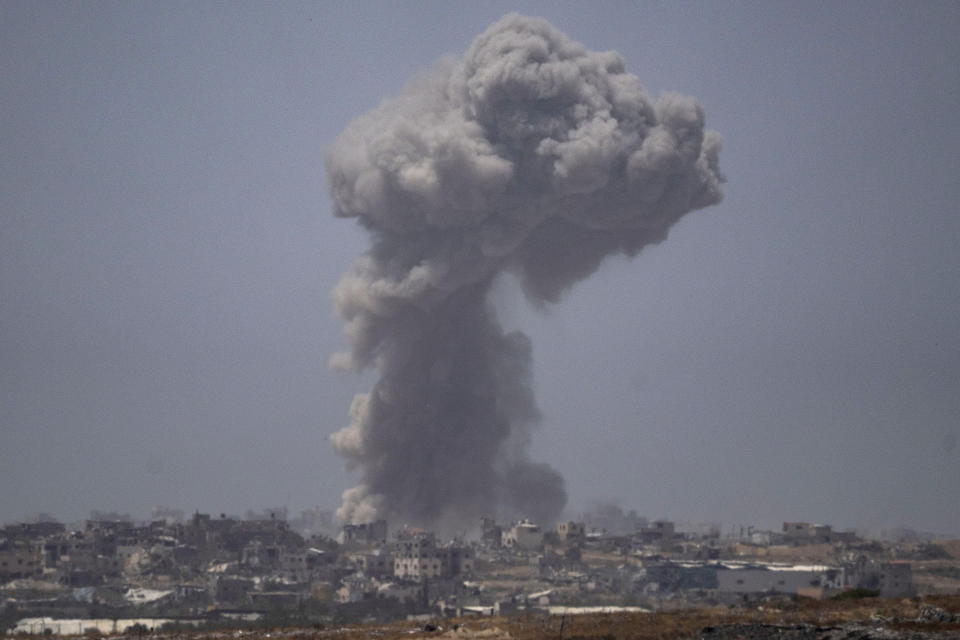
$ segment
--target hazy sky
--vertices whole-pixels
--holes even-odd
[[[527,332],[533,341],[536,397],[544,418],[533,440],[533,456],[564,472],[573,513],[595,500],[611,500],[647,516],[773,526],[790,519],[869,527],[904,525],[960,535],[960,37],[960,4],[954,2],[466,3],[3,2],[0,13],[0,521],[14,521],[44,510],[69,521],[97,508],[145,516],[153,505],[236,513],[268,506],[335,508],[354,481],[326,439],[345,425],[351,396],[370,387],[371,377],[329,372],[326,360],[345,345],[329,292],[367,241],[351,221],[334,219],[323,178],[324,150],[353,118],[371,109],[444,54],[464,52],[478,33],[509,10],[543,17],[592,50],[616,49],[652,95],[673,89],[696,96],[725,142],[720,164],[728,179],[723,203],[685,217],[665,241],[632,260],[614,259],[547,310],[530,309],[512,279],[499,282],[495,294],[503,324]]]

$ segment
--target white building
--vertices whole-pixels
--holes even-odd
[[[743,594],[762,593],[772,593],[797,594],[802,590],[821,588],[843,589],[845,579],[844,571],[840,568],[816,565],[804,566],[800,565],[794,566],[771,565],[761,566],[733,567],[727,566],[717,571],[718,592],[723,593]]]

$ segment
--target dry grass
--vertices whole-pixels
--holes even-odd
[[[843,601],[787,600],[746,608],[708,608],[646,613],[623,613],[553,616],[534,614],[511,617],[447,619],[435,622],[436,628],[428,631],[423,624],[403,621],[387,624],[346,626],[327,629],[281,628],[263,631],[183,632],[144,635],[143,640],[161,639],[178,640],[385,640],[440,638],[451,640],[674,640],[694,637],[705,627],[739,623],[754,624],[808,624],[830,626],[852,623],[870,623],[882,618],[889,628],[914,631],[958,633],[960,623],[914,623],[923,604],[937,607],[960,614],[960,594],[908,599],[883,599],[873,598]]]
[[[511,640],[620,640],[673,640],[693,637],[705,627],[739,623],[770,624],[809,624],[828,626],[860,622],[867,623],[879,619],[909,621],[915,620],[922,604],[936,606],[952,612],[960,612],[960,596],[935,596],[921,599],[867,599],[851,601],[819,601],[802,599],[748,608],[706,608],[667,612],[629,613],[541,617],[524,617],[459,621],[472,630],[495,627],[508,633]],[[902,622],[904,626],[915,625],[920,630],[953,630],[960,625],[951,624],[943,625]]]
[[[445,632],[403,634],[408,638],[421,638],[442,636],[449,638],[508,638],[512,640],[673,640],[693,637],[706,627],[739,623],[766,624],[809,624],[829,626],[860,622],[867,623],[881,618],[887,621],[900,620],[899,627],[927,631],[945,631],[957,629],[958,624],[938,624],[906,622],[917,618],[921,604],[937,606],[953,612],[960,612],[960,596],[938,596],[924,599],[867,599],[855,601],[819,601],[809,600],[787,601],[748,608],[706,608],[667,612],[639,613],[621,613],[562,616],[521,616],[509,618],[465,619],[444,621]],[[465,628],[459,632],[451,632],[453,625],[461,625]],[[384,635],[385,640],[401,637]],[[489,634],[490,630],[496,630],[496,635]]]

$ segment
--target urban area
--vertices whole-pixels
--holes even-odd
[[[784,522],[780,531],[650,521],[614,506],[599,507],[577,519],[547,527],[531,521],[499,522],[484,517],[474,535],[443,539],[433,532],[409,527],[392,528],[384,521],[338,526],[330,510],[310,509],[291,519],[283,508],[249,513],[242,517],[154,508],[151,520],[140,523],[120,514],[92,513],[88,520],[68,526],[44,516],[0,528],[0,632],[69,635],[91,632],[115,633],[138,629],[216,628],[287,624],[321,624],[453,616],[507,615],[533,611],[660,610],[740,604],[777,596],[823,599],[851,592],[893,597],[960,592],[960,542],[902,529],[871,536],[806,522]]]

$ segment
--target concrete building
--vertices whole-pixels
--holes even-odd
[[[472,549],[453,545],[438,546],[432,534],[422,534],[397,543],[394,552],[394,576],[400,579],[420,581],[426,579],[438,579],[470,574],[473,570],[475,557]]]
[[[531,550],[538,548],[542,544],[543,534],[539,526],[527,520],[523,520],[513,525],[509,530],[503,532],[502,541],[502,547]]]
[[[684,590],[699,590],[716,589],[718,568],[717,564],[696,562],[677,562],[666,561],[646,564],[634,578],[634,582],[642,586],[645,590],[666,593]],[[656,586],[651,589],[652,584]]]
[[[905,561],[879,562],[870,562],[861,557],[849,567],[848,587],[853,587],[878,591],[881,597],[908,597],[914,595],[915,590],[912,580],[912,569],[910,563]]]
[[[116,557],[125,573],[132,574],[139,573],[141,569],[149,566],[150,555],[149,550],[142,544],[134,545],[118,545],[116,549]]]
[[[4,538],[9,540],[21,538],[27,540],[34,540],[49,537],[66,532],[66,526],[60,523],[49,521],[43,521],[39,522],[10,524],[0,528],[0,538]]]
[[[248,594],[254,591],[257,583],[251,578],[228,575],[219,575],[214,578],[211,591],[214,593],[215,598],[218,603],[243,603],[248,601]]]
[[[810,524],[809,522],[784,522],[782,526],[782,532],[784,537],[788,539],[805,539],[808,535]]]
[[[377,597],[389,599],[394,599],[402,602],[407,601],[419,602],[424,600],[425,591],[423,585],[408,583],[387,582],[381,584],[377,589]]]
[[[391,577],[395,574],[395,567],[394,554],[385,549],[380,548],[372,550],[348,553],[347,556],[354,568],[369,577],[375,577],[379,579]]]
[[[666,520],[659,520],[648,524],[640,526],[633,535],[634,540],[644,545],[658,545],[665,547],[672,545],[676,535],[674,523]]]
[[[562,522],[557,524],[557,532],[559,539],[563,542],[571,542],[584,541],[586,538],[586,528],[584,522],[578,522],[571,521],[567,522]]]
[[[340,541],[344,546],[351,547],[385,545],[387,541],[388,533],[387,521],[383,520],[378,520],[373,522],[358,524],[350,524],[344,525],[340,537]]]
[[[912,581],[912,569],[910,563],[905,561],[895,561],[880,564],[879,586],[880,596],[886,598],[910,596],[914,595],[914,587]]]
[[[376,597],[378,584],[374,579],[359,575],[352,575],[344,578],[339,589],[337,589],[337,601],[343,604],[359,602]]]
[[[279,565],[282,549],[279,545],[269,544],[265,544],[260,540],[252,540],[241,550],[240,562],[241,566],[251,569],[271,569],[275,568]]]
[[[502,543],[503,530],[501,526],[497,525],[494,519],[485,516],[481,521],[481,543],[485,546],[492,548],[500,547]]]
[[[782,534],[784,541],[788,544],[821,544],[842,541],[848,541],[854,537],[851,533],[834,532],[831,525],[813,524],[806,522],[784,522]]]
[[[289,580],[304,582],[309,580],[310,576],[308,561],[308,553],[304,550],[282,550],[280,554],[278,570],[281,576]]]
[[[41,571],[40,557],[29,544],[4,541],[0,541],[0,579],[5,580],[33,576]]]
[[[819,566],[768,566],[723,567],[717,570],[717,590],[722,594],[746,594],[779,593],[795,595],[808,588],[842,589],[846,581],[843,569],[837,567]]]

